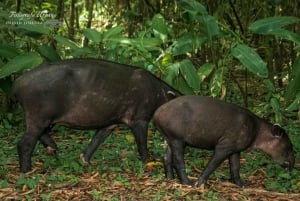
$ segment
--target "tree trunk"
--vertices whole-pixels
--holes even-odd
[[[75,6],[76,0],[71,0],[70,11],[70,15],[69,30],[69,34],[68,32],[69,38],[70,40],[74,40],[75,26],[74,27],[75,23]]]
[[[88,19],[87,23],[86,28],[91,28],[92,21],[93,17],[93,10],[94,4],[94,0],[92,0],[89,2],[88,13]],[[84,41],[84,46],[87,46],[89,41],[88,40],[85,36]]]

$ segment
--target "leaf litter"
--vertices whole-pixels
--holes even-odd
[[[266,201],[270,200],[277,201],[300,200],[300,192],[286,193],[280,193],[266,190],[263,182],[266,175],[266,168],[262,167],[254,171],[246,177],[242,175],[246,182],[246,187],[241,188],[230,182],[219,178],[215,176],[210,177],[206,185],[197,188],[180,184],[178,180],[168,180],[164,178],[163,165],[161,161],[154,161],[142,166],[142,172],[137,172],[135,168],[135,164],[141,163],[136,156],[136,161],[126,161],[130,154],[136,154],[136,150],[134,151],[127,150],[123,154],[119,154],[120,158],[110,159],[94,159],[90,166],[83,168],[83,171],[75,171],[57,170],[59,165],[49,169],[45,169],[43,160],[37,160],[33,165],[33,170],[29,173],[20,175],[18,161],[14,158],[8,158],[7,167],[0,175],[0,200],[95,200],[163,200],[218,200],[222,201],[233,200],[233,201],[248,200]],[[195,166],[188,162],[193,173],[190,177],[191,181],[196,181],[197,177],[202,171]],[[228,164],[224,163],[218,170],[224,173],[228,168]],[[101,148],[101,150],[108,148],[118,149],[113,145],[108,143]],[[117,169],[112,166],[121,166],[126,162],[133,165]],[[97,169],[105,164],[109,167],[104,170]],[[20,182],[20,177],[24,177],[24,183]],[[56,137],[56,141],[63,140],[59,137]],[[132,139],[126,135],[125,140]],[[246,162],[242,158],[241,163]],[[87,140],[82,137],[82,141]],[[86,146],[81,144],[79,146]]]

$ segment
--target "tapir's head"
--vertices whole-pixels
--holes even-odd
[[[278,125],[274,125],[270,128],[271,132],[271,136],[269,135],[270,138],[264,144],[268,150],[264,150],[271,156],[273,160],[281,165],[285,170],[290,171],[291,171],[294,166],[295,160],[295,158],[292,144],[288,136],[284,130],[279,126]]]

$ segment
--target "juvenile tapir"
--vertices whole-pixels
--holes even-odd
[[[184,154],[184,148],[186,145],[210,150],[214,150],[213,155],[196,183],[196,187],[205,183],[209,176],[224,160],[228,158],[230,166],[231,181],[241,187],[244,183],[241,181],[239,172],[240,168],[240,152],[248,148],[260,150],[271,156],[274,161],[282,165],[287,171],[293,168],[295,160],[292,144],[284,130],[277,125],[273,125],[255,115],[248,110],[241,107],[208,97],[191,95],[189,96],[182,96],[174,99],[158,108],[154,114],[153,121],[156,128],[165,136],[168,146],[164,161],[166,177],[170,179],[174,178],[173,169],[174,168],[182,183],[190,185],[191,181],[188,178],[185,171]]]
[[[56,150],[57,146],[48,133],[54,124],[60,124],[71,128],[82,129],[95,129],[97,132],[83,154],[83,159],[88,163],[96,148],[98,147],[118,124],[124,124],[128,126],[134,134],[140,156],[143,162],[149,160],[149,155],[147,147],[147,132],[148,124],[154,112],[159,106],[173,98],[181,95],[180,93],[144,69],[101,60],[91,59],[73,59],[44,64],[24,74],[15,81],[13,89],[14,95],[25,111],[26,127],[25,133],[18,143],[18,149],[20,168],[22,172],[27,172],[31,170],[31,157],[34,147],[39,139],[44,145]]]

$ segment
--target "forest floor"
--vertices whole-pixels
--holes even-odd
[[[176,180],[165,180],[163,167],[161,161],[164,151],[163,142],[159,135],[153,134],[149,138],[149,147],[158,162],[151,162],[146,165],[140,162],[137,156],[136,146],[130,133],[121,131],[113,134],[103,143],[95,153],[89,166],[82,165],[78,162],[79,154],[87,145],[90,133],[79,137],[77,131],[56,130],[53,136],[59,147],[59,154],[58,158],[45,154],[44,146],[38,145],[32,157],[33,163],[33,171],[27,174],[20,174],[15,145],[20,136],[21,131],[15,131],[16,136],[10,135],[1,136],[1,144],[4,153],[0,158],[1,162],[0,175],[0,200],[122,200],[223,200],[237,200],[283,201],[291,200],[295,201],[300,199],[299,177],[296,178],[298,183],[294,189],[286,189],[282,193],[279,186],[273,190],[267,190],[265,185],[274,185],[273,180],[277,180],[276,176],[270,176],[269,172],[275,170],[265,164],[264,160],[271,160],[262,158],[255,153],[247,153],[241,157],[241,176],[246,184],[242,189],[223,178],[228,178],[228,161],[224,162],[209,179],[206,185],[199,188],[182,185]],[[211,153],[194,152],[188,149],[186,155],[188,173],[192,181],[196,181],[198,175],[200,175],[208,160]],[[261,161],[258,165],[252,165],[256,160]],[[56,132],[66,132],[61,136]],[[299,170],[299,160],[295,163]],[[283,183],[278,185],[287,188]],[[281,178],[280,182],[288,182]]]

